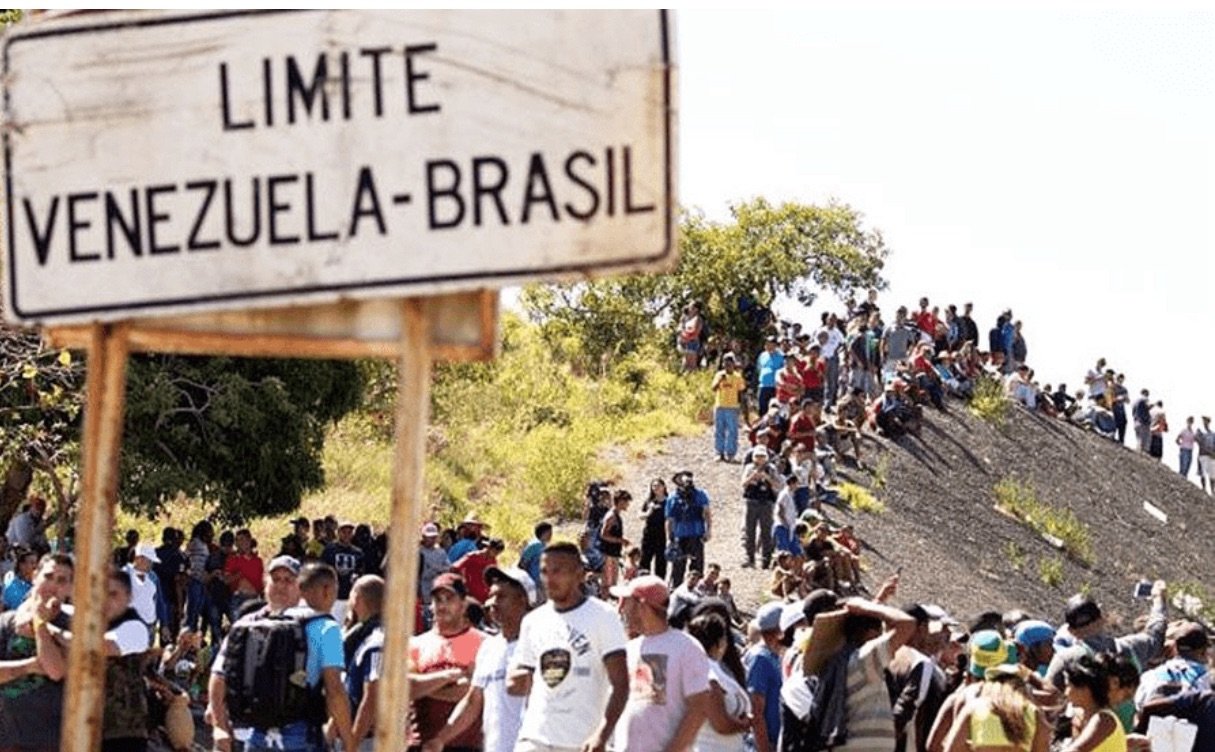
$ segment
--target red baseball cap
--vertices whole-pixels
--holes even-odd
[[[610,587],[610,594],[620,599],[627,598],[632,598],[658,609],[666,609],[669,599],[669,590],[664,580],[651,574],[637,577],[622,585]]]

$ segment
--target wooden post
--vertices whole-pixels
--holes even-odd
[[[395,419],[395,450],[384,619],[385,638],[384,667],[377,704],[376,749],[386,752],[405,749],[409,696],[407,646],[413,631],[416,600],[421,512],[424,506],[424,466],[429,415],[430,385],[433,354],[429,309],[424,299],[407,299],[402,304],[403,325],[398,374],[399,381]]]
[[[91,752],[100,748],[105,687],[104,616],[114,508],[117,497],[119,455],[123,426],[128,345],[126,326],[93,325],[88,349],[87,384],[82,453],[83,471],[82,499],[76,531],[73,600],[75,610],[72,620],[73,641],[70,649],[60,749],[66,752]]]

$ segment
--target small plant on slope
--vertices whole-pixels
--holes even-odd
[[[976,381],[973,396],[969,404],[970,411],[979,418],[997,427],[1001,427],[1005,424],[1011,407],[1011,403],[1000,381],[992,377],[983,375]]]
[[[868,490],[861,486],[851,483],[842,483],[838,488],[840,500],[854,510],[876,515],[880,515],[886,511],[886,506]]]
[[[1017,519],[1039,534],[1059,542],[1063,549],[1087,566],[1091,566],[1093,562],[1092,540],[1088,527],[1069,510],[1055,508],[1039,500],[1032,485],[1006,477],[994,486],[996,507]]]

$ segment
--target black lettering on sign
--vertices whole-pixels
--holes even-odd
[[[414,56],[437,51],[437,45],[433,43],[418,45],[409,45],[404,48],[405,68],[405,91],[409,114],[437,113],[441,110],[439,104],[418,104],[415,83],[430,79],[430,73],[415,71],[414,66]]]
[[[584,190],[590,197],[590,208],[580,210],[569,202],[564,203],[563,207],[566,213],[580,221],[586,222],[590,220],[598,209],[600,204],[600,197],[595,185],[584,178],[575,171],[575,163],[579,161],[586,161],[592,169],[596,164],[594,156],[585,151],[576,151],[567,157],[564,167],[565,174],[570,181]]]
[[[624,214],[629,214],[648,213],[655,211],[655,204],[650,204],[634,205],[632,193],[632,162],[631,147],[624,145],[623,150],[624,195]]]
[[[307,238],[309,242],[328,241],[337,240],[339,236],[338,231],[322,232],[316,229],[316,205],[313,173],[309,172],[305,174],[305,202],[308,234]]]
[[[49,258],[50,246],[60,199],[59,196],[54,196],[51,201],[44,231],[39,231],[35,210],[29,198],[22,198],[24,210],[40,267],[44,266]]]
[[[67,194],[67,211],[69,258],[71,262],[100,260],[103,255],[99,252],[81,250],[78,245],[78,232],[86,230],[91,227],[92,223],[86,219],[78,217],[77,208],[79,204],[98,200],[99,196],[97,192]]]
[[[218,187],[218,182],[214,180],[204,180],[185,183],[186,191],[203,191],[204,195],[187,241],[187,250],[192,251],[214,250],[220,248],[221,244],[218,240],[211,240],[199,241],[198,236],[203,225],[208,211]]]
[[[459,226],[465,215],[466,208],[464,199],[460,194],[461,175],[459,167],[453,160],[440,159],[426,162],[428,209],[428,225],[430,229],[449,229]],[[436,206],[440,199],[448,199],[455,204],[455,216],[450,219],[440,219]],[[450,184],[443,187],[438,186],[435,175],[442,170],[446,171],[450,177]]]
[[[236,228],[233,185],[231,179],[225,179],[223,184],[225,203],[225,226],[227,240],[233,245],[239,247],[248,247],[257,242],[260,237],[261,229],[260,198],[260,181],[256,179],[251,181],[251,196],[252,210],[248,213],[252,220],[252,227],[248,235],[243,238],[237,237]]]
[[[606,170],[606,187],[607,191],[606,208],[606,214],[610,217],[615,216],[615,181],[614,158],[614,151],[610,146],[606,150],[605,168]]]
[[[360,48],[359,55],[371,58],[374,111],[377,118],[383,116],[383,89],[382,80],[381,57],[392,50],[388,47],[377,47],[373,48]]]
[[[343,51],[340,55],[340,61],[342,92],[342,99],[343,117],[346,121],[351,119],[351,88],[349,51]]]
[[[171,254],[180,252],[180,246],[175,244],[162,246],[157,244],[156,235],[156,225],[171,219],[171,214],[158,212],[156,208],[156,198],[162,194],[176,192],[177,188],[172,184],[162,185],[150,186],[145,189],[145,213],[147,221],[148,252],[153,255]]]
[[[500,195],[508,180],[509,170],[505,161],[498,157],[489,156],[485,157],[475,157],[472,162],[472,180],[474,225],[482,226],[482,197],[487,195],[492,197],[502,225],[510,224],[503,201]],[[484,171],[485,167],[493,167],[497,173],[496,180],[490,182],[485,178]]]
[[[273,125],[273,107],[272,84],[272,66],[270,58],[263,58],[262,63],[264,108],[265,112],[265,123],[268,127]]]
[[[130,222],[125,219],[114,194],[107,191],[106,196],[107,257],[113,259],[115,254],[115,226],[117,225],[134,255],[141,257],[143,253],[139,208],[139,190],[133,187],[130,191]]]
[[[320,99],[321,120],[327,121],[329,117],[329,103],[325,88],[328,75],[327,57],[318,54],[311,82],[306,84],[295,56],[288,55],[286,59],[287,77],[287,88],[286,92],[288,116],[288,123],[292,124],[296,123],[296,106],[297,100],[302,103],[303,107],[309,118],[313,117],[312,109],[318,95]]]
[[[358,186],[353,203],[348,236],[352,238],[357,236],[360,221],[363,217],[370,216],[374,218],[380,235],[386,235],[386,228],[381,208],[381,204],[375,186],[371,168],[365,165],[360,169]],[[365,197],[370,200],[370,207],[363,207]]]
[[[221,62],[219,66],[219,70],[223,119],[223,130],[236,130],[253,128],[254,124],[252,120],[248,120],[240,122],[233,122],[231,114],[231,104],[229,90],[228,70],[227,63]]]
[[[520,219],[521,224],[528,223],[533,204],[541,203],[548,207],[552,221],[559,221],[558,210],[543,158],[539,152],[535,152],[531,156],[524,199]],[[541,189],[537,194],[537,187]]]
[[[280,175],[267,177],[268,235],[269,245],[291,245],[300,243],[300,237],[296,235],[280,235],[278,231],[278,215],[290,211],[292,204],[279,202],[277,189],[282,185],[288,185],[299,181],[298,175]]]

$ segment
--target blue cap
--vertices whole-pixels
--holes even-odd
[[[1017,644],[1027,647],[1031,647],[1046,642],[1053,642],[1057,631],[1048,623],[1038,620],[1028,620],[1020,623],[1015,627],[1014,639]]]
[[[778,601],[773,601],[765,604],[758,609],[754,621],[756,626],[761,632],[772,631],[781,629],[781,621],[784,604]]]

